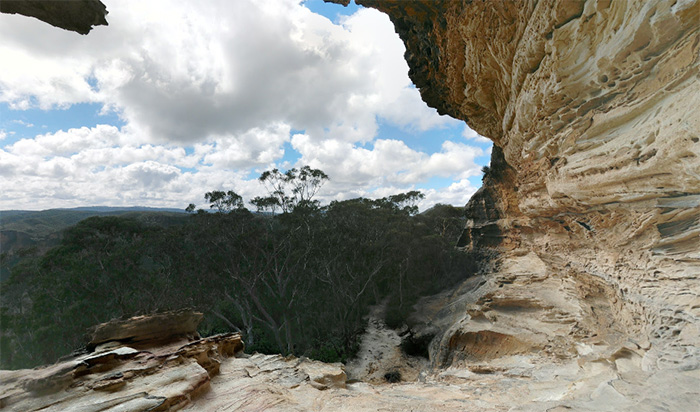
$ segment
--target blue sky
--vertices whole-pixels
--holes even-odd
[[[302,4],[313,12],[326,17],[337,25],[344,16],[349,16],[355,13],[362,6],[358,6],[353,0],[345,7],[341,6],[337,4],[324,2],[323,0],[307,0]]]
[[[264,170],[309,165],[323,170],[332,178],[319,195],[322,201],[360,196],[377,197],[418,188],[427,195],[422,208],[438,203],[463,205],[480,185],[481,167],[489,162],[491,143],[459,121],[440,115],[424,104],[408,78],[403,46],[386,15],[352,4],[347,8],[319,0],[211,1],[203,7],[186,2],[147,2],[106,0],[109,26],[95,28],[87,37],[63,31],[24,16],[0,15],[0,61],[7,62],[0,78],[0,209],[38,209],[95,205],[173,207],[202,202],[203,192],[216,189],[234,190],[249,199],[263,192],[255,178]]]
[[[39,134],[54,133],[60,130],[67,130],[72,128],[93,127],[99,124],[108,124],[120,127],[126,123],[114,112],[101,114],[102,104],[98,103],[78,103],[64,109],[43,110],[38,108],[33,108],[21,110],[12,110],[7,103],[0,103],[0,130],[4,130],[8,135],[2,140],[3,145],[8,145],[24,138],[30,139]]]

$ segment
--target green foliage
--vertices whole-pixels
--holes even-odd
[[[128,217],[150,225],[167,226],[181,224],[186,216],[181,213],[173,212],[169,209],[129,208],[95,207],[82,209],[56,209],[40,211],[1,211],[0,228],[3,237],[2,252],[0,259],[0,282],[8,278],[13,266],[17,264],[20,260],[30,255],[41,256],[51,248],[59,244],[64,230],[87,218],[97,216],[119,216]]]
[[[40,258],[25,261],[13,268],[12,275],[4,287],[2,303],[7,324],[3,323],[3,346],[19,345],[21,350],[2,351],[2,365],[32,366],[37,363],[52,361],[81,345],[84,332],[88,327],[112,318],[179,307],[178,294],[169,292],[175,289],[174,279],[168,278],[167,270],[157,259],[166,257],[153,247],[162,242],[164,229],[149,226],[134,219],[118,217],[94,217],[85,220],[66,232],[62,243]]]
[[[193,213],[184,224],[148,224],[132,218],[100,217],[87,219],[67,231],[61,243],[43,256],[27,258],[15,267],[2,293],[2,335],[0,340],[3,368],[26,367],[48,362],[80,346],[85,328],[112,318],[187,307],[205,312],[202,334],[241,331],[250,351],[303,355],[326,361],[346,361],[355,354],[370,306],[389,300],[388,321],[397,326],[403,323],[419,297],[438,291],[468,275],[471,264],[464,255],[454,252],[454,231],[464,222],[458,209],[443,206],[418,216],[416,205],[423,195],[416,191],[375,200],[361,198],[332,203],[320,209],[313,197],[327,177],[324,173],[307,167],[282,173],[273,169],[260,177],[283,195],[252,203],[264,209],[274,200],[286,213],[257,215],[244,209],[242,199],[232,191],[210,191],[204,196],[219,213]]]
[[[466,221],[464,214],[464,208],[441,204],[437,204],[430,209],[422,213],[418,218],[431,228],[435,234],[451,242],[456,242],[464,229]]]
[[[216,208],[219,213],[230,213],[231,211],[244,208],[242,197],[236,193],[230,190],[226,192],[222,191],[218,191],[206,192],[205,197],[206,201],[210,203],[210,208],[212,209]],[[193,206],[189,211],[195,210]],[[191,204],[188,209],[192,206]]]
[[[259,177],[259,181],[265,186],[268,191],[268,196],[263,198],[257,197],[253,199],[253,203],[256,207],[271,208],[278,207],[285,213],[291,212],[299,206],[307,208],[313,207],[317,207],[318,203],[313,201],[313,198],[329,178],[324,172],[318,169],[312,169],[308,166],[305,166],[300,169],[292,168],[283,173],[276,168],[265,172]]]
[[[415,204],[426,196],[418,191],[409,191],[409,192],[397,194],[374,201],[381,207],[387,207],[395,211],[399,211],[410,215],[414,215],[418,213],[418,206]]]
[[[259,196],[252,199],[250,203],[256,207],[257,212],[262,213],[268,213],[275,214],[277,210],[280,206],[280,202],[277,197],[273,196],[259,197]]]

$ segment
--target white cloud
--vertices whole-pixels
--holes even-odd
[[[26,127],[30,128],[34,126],[34,124],[25,122],[22,120],[12,120],[11,123],[14,123],[22,125]]]
[[[81,102],[100,102],[122,114],[136,132],[156,141],[198,142],[216,136],[235,134],[270,123],[286,123],[319,139],[328,135],[354,142],[371,140],[377,132],[376,115],[402,127],[424,130],[456,122],[425,106],[407,76],[408,68],[403,58],[404,47],[387,16],[375,10],[363,8],[337,26],[294,1],[221,0],[202,3],[142,1],[108,3],[110,26],[96,29],[88,36],[79,36],[4,15],[0,36],[11,39],[0,47],[4,65],[0,78],[0,99],[19,109],[30,107],[34,100],[41,109]],[[97,90],[89,84],[96,81]]]
[[[254,128],[238,135],[218,137],[214,138],[214,145],[209,147],[211,151],[204,156],[203,162],[222,168],[246,168],[272,165],[284,155],[283,144],[288,141],[291,129],[289,125],[281,124],[273,124],[265,128]]]
[[[411,149],[403,141],[384,139],[375,140],[373,148],[369,149],[346,142],[330,139],[316,143],[307,135],[296,135],[292,137],[292,146],[303,155],[298,164],[307,164],[325,171],[332,178],[320,194],[324,201],[349,199],[358,196],[377,198],[416,189],[416,186],[436,176],[461,180],[447,188],[424,190],[427,198],[420,204],[423,209],[436,203],[465,204],[475,189],[466,178],[480,175],[480,166],[476,164],[475,158],[484,154],[481,149],[448,141],[444,143],[440,152],[429,154]]]
[[[475,131],[470,128],[466,123],[463,130],[462,135],[465,139],[471,140],[477,142],[491,143],[491,140],[485,137],[480,135]]]
[[[131,186],[139,186],[145,189],[155,189],[162,188],[180,175],[180,170],[173,166],[152,161],[133,163],[126,166],[119,171],[122,175],[121,181]]]
[[[401,140],[377,139],[372,150],[339,140],[329,139],[316,143],[309,136],[300,134],[292,137],[292,145],[302,156],[299,164],[308,164],[316,168],[320,168],[340,182],[347,184],[352,183],[356,185],[414,184],[425,180],[433,176],[466,178],[480,174],[479,167],[475,162],[475,158],[485,153],[478,148],[448,141],[443,143],[441,151],[430,155],[411,149]]]
[[[26,138],[18,141],[8,147],[10,151],[18,155],[37,155],[41,156],[74,154],[80,151],[98,148],[115,146],[119,145],[121,136],[118,128],[108,125],[99,125],[94,128],[83,127],[78,129],[71,129],[68,131],[61,131],[51,134],[39,135],[31,139]]]
[[[90,74],[90,61],[65,58],[59,61],[50,59],[46,56],[34,54],[30,51],[12,47],[12,43],[3,41],[0,45],[0,53],[3,63],[3,69],[0,75],[0,102],[9,102],[10,108],[22,110],[36,105],[45,110],[53,106],[64,107],[73,103],[94,101],[98,98],[84,79]],[[9,28],[3,22],[0,26],[6,29],[0,30],[3,40],[9,37],[7,33],[2,33]],[[32,100],[36,100],[37,104],[33,104]]]
[[[6,184],[11,177],[22,171],[23,166],[23,162],[22,158],[18,156],[8,152],[0,148],[0,174],[3,178],[0,182],[1,186],[3,180]]]
[[[289,125],[278,124],[265,129],[252,129],[240,135],[216,139],[210,143],[187,148],[174,145],[137,144],[129,132],[106,125],[79,128],[20,140],[0,150],[0,188],[4,195],[0,202],[0,208],[14,208],[18,203],[30,208],[45,208],[83,204],[131,205],[136,204],[182,207],[190,202],[201,203],[203,192],[216,189],[235,190],[247,199],[263,194],[264,190],[250,172],[251,168],[259,170],[274,166],[279,159],[281,145],[289,140]],[[323,170],[332,177],[322,193],[322,200],[343,199],[359,196],[379,197],[413,189],[419,183],[435,176],[463,179],[480,173],[473,159],[482,154],[481,149],[445,141],[440,152],[429,154],[414,150],[400,140],[378,139],[371,148],[364,148],[345,141],[329,139],[316,143],[308,135],[296,134],[290,142],[302,155],[298,165],[307,164]],[[464,203],[465,192],[473,191],[465,179],[460,186],[452,185],[444,191],[427,191],[429,202],[458,200],[457,204]]]
[[[445,188],[438,190],[430,189],[423,192],[426,196],[424,200],[420,202],[419,206],[422,211],[438,203],[456,205],[461,206],[465,205],[478,188],[474,186],[466,179],[463,179]]]
[[[363,9],[335,24],[305,8],[298,0],[218,0],[195,2],[105,0],[110,26],[96,28],[86,37],[18,16],[0,15],[0,62],[0,100],[13,109],[60,108],[89,101],[103,105],[103,112],[116,111],[126,126],[98,125],[43,134],[0,146],[0,208],[41,208],[90,204],[175,206],[201,201],[202,193],[214,189],[233,189],[247,198],[260,194],[261,188],[250,172],[280,165],[288,142],[302,155],[296,166],[307,164],[325,171],[332,179],[323,192],[326,199],[385,195],[410,189],[434,176],[457,179],[460,185],[427,193],[430,199],[457,199],[460,188],[468,192],[473,189],[465,179],[480,172],[474,158],[484,154],[480,148],[446,141],[437,154],[414,150],[401,140],[378,137],[378,119],[404,130],[419,132],[459,124],[427,107],[408,78],[403,46],[387,16],[372,9]],[[0,131],[0,141],[14,132]]]
[[[255,178],[250,178],[249,166],[267,167],[274,161],[266,158],[268,152],[275,158],[279,153],[267,150],[289,140],[289,125],[278,125],[265,129],[254,129],[241,135],[219,139],[210,144],[199,144],[188,148],[172,145],[140,144],[127,132],[106,124],[90,128],[86,127],[37,136],[33,139],[22,139],[0,150],[0,190],[3,194],[0,204],[0,209],[21,207],[35,209],[84,205],[142,205],[182,207],[191,202],[200,203],[205,191],[217,189],[235,190],[248,199],[261,194],[263,190]]]

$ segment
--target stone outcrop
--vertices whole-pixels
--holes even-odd
[[[389,2],[369,0],[361,2],[389,13],[406,45],[411,76],[427,102],[443,113],[466,120],[473,129],[495,141],[494,163],[483,188],[467,207],[480,221],[468,228],[460,244],[468,247],[470,240],[486,234],[500,243],[487,242],[505,259],[531,254],[542,267],[544,283],[560,275],[584,290],[576,301],[595,300],[611,307],[610,322],[625,335],[653,348],[645,354],[649,368],[698,367],[700,283],[700,117],[695,109],[700,103],[700,6],[697,1],[611,1],[471,2]],[[535,295],[521,305],[523,309],[535,305]],[[491,298],[490,309],[499,306]]]
[[[180,311],[113,321],[99,325],[93,330],[91,342],[83,353],[76,354],[51,366],[30,370],[0,371],[0,409],[10,411],[160,411],[190,408],[195,411],[206,410],[257,410],[275,407],[281,410],[309,410],[295,407],[307,401],[310,405],[321,391],[345,389],[347,377],[342,364],[326,364],[316,361],[276,355],[244,355],[240,335],[232,333],[200,338],[196,331],[203,314],[189,311]]]
[[[479,191],[467,205],[469,222],[458,244],[466,249],[488,251],[495,266],[457,289],[423,301],[412,321],[417,332],[437,336],[431,345],[432,366],[484,371],[517,369],[522,356],[531,365],[565,365],[575,360],[582,378],[590,364],[607,364],[612,372],[610,394],[640,408],[645,397],[625,398],[618,389],[638,376],[673,376],[674,380],[696,385],[700,363],[700,115],[700,4],[696,1],[542,1],[534,2],[434,1],[404,2],[365,0],[358,2],[387,12],[405,43],[410,75],[426,102],[440,112],[466,121],[471,128],[494,141],[492,164]],[[651,386],[641,391],[662,401],[650,409],[661,408],[674,391]],[[682,397],[697,408],[700,402],[697,389]],[[571,399],[571,394],[560,394],[562,400]]]
[[[108,25],[105,16],[108,13],[104,4],[98,0],[66,0],[62,1],[48,0],[0,0],[0,12],[11,14],[19,14],[36,18],[54,26],[67,30],[74,31],[81,34],[88,34],[93,27],[99,25]]]
[[[184,311],[107,323],[98,326],[86,351],[47,367],[30,370],[0,371],[0,409],[10,411],[95,411],[118,410],[124,411],[175,410],[189,403],[191,399],[208,389],[212,377],[217,375],[222,361],[241,354],[244,347],[239,334],[226,334],[200,339],[195,330],[203,314]]]
[[[115,330],[117,335],[96,346],[94,351],[76,355],[51,366],[30,370],[0,371],[0,409],[10,411],[120,411],[125,412],[174,410],[197,411],[388,411],[421,410],[452,412],[470,410],[491,411],[574,410],[593,411],[650,410],[695,410],[699,379],[674,371],[640,372],[635,364],[639,361],[635,347],[607,354],[607,358],[584,362],[574,359],[557,362],[536,362],[523,344],[530,337],[506,338],[497,332],[463,333],[458,344],[469,349],[469,361],[463,366],[456,365],[411,377],[403,365],[390,365],[404,369],[399,383],[348,381],[343,365],[323,363],[303,358],[256,354],[245,355],[239,334],[226,334],[199,339],[191,329],[184,335],[174,336],[162,327],[163,336],[156,338],[152,330],[145,335],[127,333],[139,345],[131,345],[124,341],[124,330],[138,330],[150,321],[168,324],[182,318],[197,319],[199,314],[180,312],[113,322],[101,326],[100,331]],[[363,365],[381,368],[401,355],[391,355],[386,359]],[[507,352],[496,353],[504,348],[505,343],[511,349]]]
[[[87,350],[93,350],[100,345],[110,342],[119,342],[127,344],[132,347],[155,347],[169,342],[183,339],[190,340],[200,339],[196,328],[203,319],[203,314],[185,310],[147,316],[140,316],[122,320],[116,320],[95,326],[90,335],[90,340],[87,346]]]

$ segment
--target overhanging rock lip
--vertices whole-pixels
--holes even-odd
[[[30,0],[0,0],[0,12],[8,14],[18,14],[38,19],[56,27],[75,32],[85,35],[89,33],[94,26],[104,25],[108,25],[106,18],[108,12],[105,5],[99,0],[80,0],[64,1]]]

